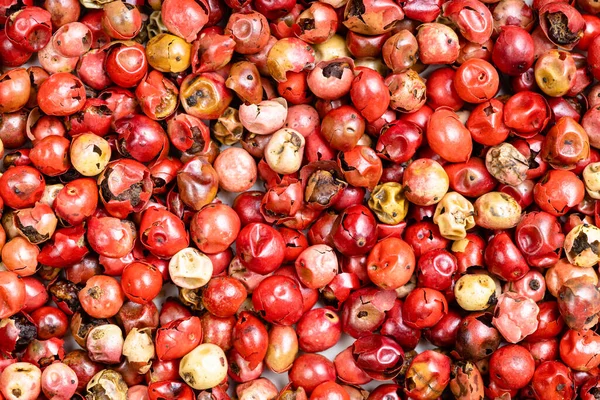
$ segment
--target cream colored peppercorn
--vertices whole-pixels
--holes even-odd
[[[203,390],[213,388],[222,382],[227,377],[228,365],[226,355],[220,347],[209,343],[205,343],[198,346],[180,360],[179,373],[181,377],[188,385],[197,390]]]
[[[456,192],[448,192],[437,205],[433,218],[433,222],[438,225],[442,236],[450,240],[457,240],[465,238],[468,230],[475,226],[474,211],[473,205],[463,196]]]
[[[493,305],[496,298],[496,285],[494,281],[489,275],[481,274],[468,274],[463,276],[456,282],[454,290],[456,300],[460,307],[468,311],[479,311],[487,309],[491,305]]]

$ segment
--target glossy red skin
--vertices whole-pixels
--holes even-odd
[[[21,352],[34,340],[37,335],[37,330],[31,318],[25,314],[18,314],[4,320],[3,326],[0,329],[0,338],[2,339],[0,343],[0,351],[5,357],[10,356],[14,353]]]
[[[317,44],[324,43],[332,37],[338,29],[339,23],[337,21],[343,17],[341,10],[337,10],[328,4],[322,3],[314,3],[309,6],[303,14],[297,20],[297,22],[292,28],[297,37],[307,43],[312,44]],[[306,18],[308,24],[299,23],[301,18]],[[291,5],[295,4],[295,0],[293,2]],[[291,2],[292,0],[285,0]]]
[[[145,377],[148,384],[155,382],[167,381],[171,380],[176,381],[180,379],[178,374],[179,360],[163,361],[157,359],[153,360],[150,368]]]
[[[539,366],[543,362],[548,361],[557,360],[559,356],[559,340],[555,338],[537,341],[525,342],[521,343],[523,347],[528,350],[533,357],[535,362],[535,367]]]
[[[285,243],[280,233],[270,226],[260,223],[252,223],[245,226],[238,235],[236,241],[237,252],[243,265],[253,272],[264,274],[272,272],[280,266],[284,258],[284,251]]]
[[[579,95],[589,86],[593,83],[593,76],[588,66],[587,62],[587,58],[585,55],[574,53],[572,57],[575,62],[576,70],[573,79],[573,84],[571,88],[566,95],[570,97],[574,97]]]
[[[96,275],[88,280],[84,288],[79,292],[78,297],[82,307],[87,314],[94,318],[110,318],[116,315],[123,304],[124,300],[124,294],[118,281],[114,278],[104,275]]]
[[[511,77],[510,83],[512,91],[516,93],[527,91],[534,91],[538,89],[537,83],[536,83],[534,75],[534,68],[532,67],[525,72],[517,76]]]
[[[90,252],[85,243],[85,229],[83,225],[79,225],[74,227],[69,227],[56,230],[52,237],[52,241],[44,244],[37,258],[41,264],[56,268],[63,268],[77,263],[83,260],[85,256]]]
[[[331,148],[344,152],[352,150],[357,144],[365,129],[366,123],[358,109],[350,105],[342,105],[339,107],[335,108],[330,111],[322,118],[321,125],[321,134]]]
[[[182,357],[192,350],[202,342],[202,328],[200,319],[196,315],[182,319],[178,319],[160,327],[157,331],[155,340],[157,359],[164,361],[174,360]]]
[[[489,384],[485,387],[484,391],[486,398],[501,398],[502,396],[509,397],[516,397],[520,392],[516,389],[511,389],[513,390],[506,389],[499,387],[497,381],[491,380]]]
[[[167,130],[171,144],[177,149],[195,154],[208,151],[210,140],[210,132],[207,126],[200,119],[188,114],[179,114],[168,121]]]
[[[224,35],[213,30],[206,30],[200,33],[200,39],[193,42],[191,58],[192,71],[195,73],[210,72],[215,71],[225,66],[230,61],[233,54],[236,43],[232,35]]]
[[[148,400],[194,400],[195,396],[194,392],[189,386],[182,382],[172,381],[163,381],[159,382],[153,382],[148,387]]]
[[[295,36],[294,29],[294,23],[298,18],[298,17],[305,9],[304,5],[296,3],[286,14],[274,19],[270,19],[270,29],[273,39],[280,39],[286,37],[291,37]],[[271,42],[266,47],[272,46]]]
[[[336,313],[326,308],[316,308],[305,313],[296,325],[296,331],[298,335],[298,342],[300,350],[308,353],[312,353],[324,351],[336,345],[341,337],[342,331],[342,326],[341,321]]]
[[[235,315],[238,310],[243,303],[247,296],[246,288],[237,280],[230,277],[225,276],[221,277],[216,277],[210,280],[203,292],[203,305],[213,315],[223,318]]]
[[[408,243],[399,238],[387,238],[378,242],[370,252],[366,262],[369,279],[376,285],[384,289],[389,289],[393,290],[406,284],[410,279],[415,268],[416,263],[414,253]]]
[[[542,301],[546,291],[546,286],[544,277],[538,270],[532,269],[522,278],[514,282],[508,283],[505,288],[520,295],[531,299],[536,302]]]
[[[91,248],[102,256],[114,258],[118,258],[126,256],[134,248],[136,232],[134,225],[130,221],[117,219],[112,217],[93,217],[88,220],[88,228],[86,237]]]
[[[557,263],[560,258],[562,246],[564,239],[561,229],[556,217],[546,212],[533,212],[525,215],[518,224],[515,233],[515,242],[529,265],[544,268],[552,266]]]
[[[308,240],[306,236],[300,232],[296,230],[284,227],[278,229],[283,238],[285,243],[284,262],[288,262],[295,261],[305,248],[306,249],[309,245]]]
[[[509,389],[520,389],[527,385],[533,376],[535,369],[535,363],[533,358],[529,351],[522,346],[509,344],[509,345],[502,347],[492,354],[489,365],[490,369],[490,379],[495,380],[499,387]]]
[[[372,122],[379,118],[387,110],[390,100],[390,96],[383,79],[380,74],[370,68],[362,67],[358,67],[354,70],[358,72],[353,81],[350,91],[350,95],[352,102],[356,108],[367,121]]]
[[[342,304],[349,296],[351,292],[360,288],[361,284],[357,274],[353,273],[342,272],[337,274],[330,283],[321,290],[325,304],[335,310],[339,310]]]
[[[460,50],[458,40],[451,36],[447,26],[436,22],[425,24],[421,26],[416,36],[419,46],[419,59],[425,64],[451,64],[458,58]]]
[[[261,0],[255,2],[254,5],[257,11],[266,16],[267,19],[271,20],[276,19],[283,16],[288,13],[294,8],[296,4],[296,0],[280,0],[276,1],[270,0]]]
[[[175,254],[189,245],[189,237],[187,231],[183,222],[173,214],[168,211],[154,208],[148,208],[143,214],[139,227],[140,235],[140,241],[150,252],[158,257],[167,259],[175,255]]]
[[[67,122],[67,126],[70,126],[69,134],[73,137],[81,134],[90,132],[102,137],[107,135],[110,131],[112,118],[112,112],[108,107],[106,101],[96,98],[91,98],[86,100],[86,102],[82,110],[68,117]]]
[[[492,324],[492,313],[473,313],[464,317],[457,332],[456,349],[457,353],[465,359],[475,361],[481,360],[487,357],[497,350],[502,338],[499,332]]]
[[[452,110],[445,108],[438,108],[432,115],[429,121],[426,133],[428,143],[432,150],[438,154],[446,161],[455,163],[468,161],[471,155],[472,149],[472,140],[468,129],[459,120],[457,115]]]
[[[486,243],[481,237],[472,233],[467,233],[466,239],[468,242],[463,252],[456,251],[451,253],[457,258],[458,273],[463,274],[471,267],[484,265],[484,254]]]
[[[405,298],[402,310],[404,321],[408,327],[419,329],[430,328],[437,324],[448,311],[448,306],[447,301],[443,294],[437,290],[426,288],[416,288]]]
[[[397,163],[403,163],[408,161],[413,157],[423,141],[423,133],[421,128],[414,123],[401,120],[396,120],[383,126],[376,145],[375,149],[380,158]]]
[[[71,368],[75,372],[78,379],[77,389],[80,391],[85,389],[88,383],[95,374],[103,369],[102,364],[93,361],[88,357],[87,351],[81,350],[75,350],[66,354],[62,362]]]
[[[41,307],[37,309],[31,314],[31,318],[34,324],[36,325],[38,338],[45,340],[54,337],[60,338],[64,336],[69,327],[69,323],[66,314],[56,307],[45,306],[47,307]]]
[[[76,68],[77,74],[84,83],[96,90],[101,90],[105,89],[111,85],[112,81],[104,69],[104,63],[106,59],[107,51],[96,49],[88,52],[82,56],[80,58]]]
[[[33,6],[33,1],[31,0],[27,0],[23,1],[19,4],[17,0],[4,0],[0,5],[0,24],[5,24],[7,19],[9,9],[15,6],[17,6],[20,8],[26,6]]]
[[[583,36],[577,44],[576,48],[580,50],[585,51],[590,47],[591,43],[600,33],[600,19],[595,15],[583,14],[582,17],[585,22],[585,26]]]
[[[488,243],[484,255],[485,260],[488,270],[503,280],[510,281],[514,281],[520,279],[530,270],[522,254],[509,235],[505,232],[501,232],[493,237]]]
[[[141,45],[138,44],[114,46],[108,54],[105,63],[106,72],[109,78],[116,84],[125,88],[129,88],[138,85],[148,71],[148,63],[144,49]]]
[[[10,15],[7,19],[5,30],[7,36],[18,46],[29,52],[37,52],[43,49],[50,40],[52,33],[51,13],[39,7],[26,6],[20,12]]]
[[[563,363],[556,361],[546,361],[536,368],[535,372],[532,379],[532,384],[533,390],[536,395],[541,395],[546,399],[552,400],[567,399],[574,399],[576,391],[571,371]]]
[[[570,209],[583,201],[585,193],[584,184],[572,171],[551,170],[534,186],[534,200],[538,207],[552,215],[559,217],[566,214]]]
[[[240,194],[235,198],[232,207],[238,214],[242,227],[254,222],[265,222],[264,218],[260,210],[260,205],[265,192],[259,191],[248,191]]]
[[[557,169],[571,170],[575,168],[576,164],[589,157],[589,139],[583,127],[570,117],[564,117],[559,119],[556,123],[547,133],[541,149],[541,158]]]
[[[2,60],[1,65],[8,68],[13,68],[18,67],[26,63],[31,57],[33,53],[25,50],[14,43],[8,38],[4,29],[0,30],[0,57]]]
[[[443,291],[449,288],[452,284],[453,275],[457,272],[458,268],[457,260],[451,253],[444,249],[434,249],[421,255],[417,264],[417,281],[419,286],[433,289]]]
[[[390,37],[390,33],[385,33],[378,35],[364,35],[350,31],[346,34],[346,45],[350,53],[355,57],[375,57],[379,56],[386,40]]]
[[[430,342],[436,346],[441,347],[447,347],[449,348],[454,346],[462,319],[461,315],[456,311],[450,308],[438,323],[429,329],[422,330],[424,337]]]
[[[248,364],[248,368],[252,370],[256,369],[262,362],[266,354],[268,346],[268,333],[263,323],[250,312],[243,311],[240,315],[236,324],[233,328],[232,338],[233,342],[233,347]]]
[[[394,378],[399,373],[404,361],[404,352],[398,343],[389,337],[376,334],[370,334],[361,337],[356,340],[352,347],[352,354],[357,366],[373,379],[380,380],[386,380]]]
[[[371,286],[359,289],[351,293],[344,303],[342,311],[342,327],[344,332],[355,338],[357,338],[373,332],[383,324],[386,317],[385,313],[394,307],[395,291],[387,290],[382,290]],[[357,317],[360,313],[361,317]]]
[[[140,304],[129,301],[122,306],[117,315],[117,321],[124,327],[125,334],[129,334],[134,327],[139,330],[147,328],[154,330],[159,326],[159,312],[156,306],[152,301],[145,304]]]
[[[232,337],[233,327],[236,323],[236,318],[232,316],[233,317],[222,318],[216,317],[209,313],[207,313],[201,317],[203,336],[204,343],[212,343],[217,345],[226,351],[233,347],[233,341]]]
[[[155,162],[149,165],[151,175],[154,185],[153,194],[161,194],[165,193],[169,187],[169,184],[175,181],[177,176],[177,172],[183,164],[177,159],[169,157],[159,159]]]
[[[380,329],[381,334],[392,337],[396,341],[407,351],[416,348],[421,337],[421,330],[410,327],[403,320],[402,301],[397,298],[394,302],[394,306],[386,313],[386,317]]]
[[[159,320],[160,326],[164,326],[176,320],[180,319],[184,319],[192,316],[191,311],[187,308],[176,298],[169,297],[162,303],[159,316]]]
[[[272,186],[268,189],[261,202],[260,210],[265,220],[269,223],[281,224],[282,220],[293,216],[301,209],[304,196],[302,184],[299,180],[292,178],[284,177],[280,184]]]
[[[600,388],[600,377],[596,376],[590,378],[581,386],[580,391],[580,398],[583,400],[594,400],[595,394]]]
[[[560,312],[569,328],[577,330],[590,329],[596,324],[598,319],[597,312],[600,312],[600,291],[596,286],[594,281],[584,276],[568,279],[559,290],[557,300]]]
[[[568,117],[572,118],[576,122],[580,123],[581,117],[581,111],[580,104],[572,100],[564,98],[553,98],[548,98],[548,103],[552,111],[552,122],[556,123],[560,119],[564,117]]]
[[[352,346],[350,346],[337,355],[334,360],[335,369],[339,379],[343,382],[348,384],[359,385],[365,384],[373,380],[364,371],[357,366],[353,356]]]
[[[466,125],[474,141],[487,146],[492,146],[497,145],[505,141],[510,132],[509,128],[503,123],[504,108],[504,104],[500,101],[496,99],[490,99],[489,101],[479,104],[470,114],[468,119]]]
[[[112,86],[102,91],[97,97],[102,100],[106,101],[109,108],[112,112],[112,120],[113,128],[116,121],[129,115],[139,113],[139,109],[136,98],[131,91],[117,86]]]
[[[40,200],[45,188],[45,180],[41,173],[33,167],[27,166],[17,166],[7,169],[0,178],[0,195],[7,206],[15,209],[19,209],[33,207],[36,202]]]
[[[341,193],[334,203],[333,208],[340,213],[351,206],[361,204],[366,192],[365,188],[348,185],[342,189]]]
[[[312,393],[315,388],[322,383],[328,381],[335,381],[336,377],[334,364],[324,356],[317,354],[302,354],[294,361],[293,365],[288,374],[290,382],[294,388],[303,387],[307,394]]]
[[[312,162],[324,160],[331,160],[335,158],[336,152],[331,147],[327,141],[319,131],[315,131],[306,138],[305,152],[305,156],[308,162]]]
[[[315,99],[310,90],[306,79],[308,74],[306,71],[296,72],[291,71],[286,74],[287,80],[284,82],[278,82],[277,90],[281,97],[287,100],[289,104],[297,105],[310,104]]]
[[[497,39],[494,44],[494,49],[492,53],[492,59],[495,66],[503,73],[513,76],[517,76],[525,72],[533,65],[535,52],[533,39],[529,33],[521,27],[517,26],[503,26]]]
[[[440,107],[448,107],[455,111],[459,110],[464,106],[464,101],[458,94],[454,85],[454,79],[456,74],[455,70],[449,67],[445,67],[436,70],[430,74],[426,82],[427,92],[427,104],[434,110]]]
[[[491,12],[482,2],[473,0],[452,0],[443,4],[442,9],[443,16],[448,19],[457,26],[463,37],[471,42],[482,44],[486,42],[491,37],[494,26]]]
[[[45,81],[40,85],[37,96],[39,107],[45,114],[59,116],[66,116],[81,110],[85,106],[86,94],[85,88],[80,79],[69,73],[62,72],[53,74]]]
[[[492,64],[482,59],[474,58],[465,61],[458,69],[454,78],[454,86],[459,96],[465,101],[471,103],[483,103],[494,97],[498,90],[499,84],[499,77],[498,73]]]
[[[304,312],[303,305],[303,297],[300,288],[300,284],[290,277],[279,275],[274,275],[264,279],[256,288],[253,293],[252,300],[255,309],[263,318],[269,322],[281,325],[291,325],[297,322],[301,317]]]
[[[24,305],[21,310],[26,313],[30,313],[46,304],[49,298],[49,294],[41,281],[36,278],[31,276],[21,278],[21,280],[25,286],[25,298]],[[19,295],[18,290],[17,292],[17,298]]]
[[[316,387],[315,389],[310,397],[310,400],[350,400],[350,396],[344,387],[334,382],[325,382]]]
[[[546,4],[539,9],[539,19],[541,28],[546,36],[551,42],[568,50],[573,49],[584,33],[585,21],[580,13],[572,6],[567,3],[559,2],[551,2]],[[568,35],[572,34],[575,38],[562,43],[555,39],[550,33],[550,23],[548,20],[548,14],[558,14],[558,13],[562,14],[567,19],[566,26]]]
[[[349,256],[353,256],[365,254],[373,248],[377,240],[377,225],[374,217],[372,213],[367,207],[360,205],[354,205],[349,207],[337,217],[332,227],[331,235],[335,248],[343,254]]]
[[[475,198],[491,191],[496,187],[497,181],[488,171],[483,160],[477,157],[471,157],[468,161],[461,163],[445,164],[444,168],[449,178],[450,188],[466,197],[471,197]]]
[[[160,155],[167,152],[169,147],[166,133],[162,128],[159,123],[144,115],[136,114],[120,119],[115,122],[115,130],[118,134],[118,151],[142,163],[147,163],[155,159]]]
[[[257,53],[266,46],[269,40],[269,27],[266,17],[255,11],[244,14],[235,12],[230,16],[225,30],[225,34],[232,35],[236,42],[235,51],[241,54],[253,54]]]
[[[209,20],[209,11],[207,1],[183,0],[185,1],[168,0],[162,3],[161,9],[164,22],[167,28],[176,35],[183,38],[190,43],[196,39],[199,32]]]
[[[561,315],[556,301],[546,301],[538,303],[539,310],[538,319],[538,327],[535,332],[529,335],[526,340],[531,341],[549,339],[556,337],[561,333],[565,325],[564,321]]]
[[[539,94],[529,91],[523,91],[515,94],[505,103],[504,110],[504,122],[511,130],[516,135],[523,138],[529,138],[544,130],[550,119],[551,111],[544,97]]]
[[[416,257],[418,258],[429,251],[436,249],[442,249],[447,247],[449,243],[449,240],[440,235],[438,226],[428,221],[423,221],[407,226],[404,232],[404,240],[412,247]]]
[[[99,256],[99,261],[100,265],[104,268],[104,274],[112,276],[120,276],[123,272],[124,268],[135,260],[133,252],[131,252],[122,257],[113,257]]]
[[[153,70],[149,73],[140,83],[136,89],[135,94],[145,115],[155,120],[159,120],[169,117],[162,108],[169,105],[176,108],[178,104],[178,90],[177,86],[158,71]],[[169,96],[174,97],[174,101],[166,104],[163,104],[165,98]]]
[[[274,274],[284,276],[292,279],[298,286],[300,290],[302,296],[303,304],[303,313],[305,313],[313,307],[317,302],[319,298],[319,291],[302,285],[299,279],[298,275],[296,271],[295,266],[291,265],[287,265],[279,268]]]
[[[162,275],[158,269],[149,263],[137,262],[133,262],[124,268],[121,279],[121,284],[124,293],[129,300],[140,304],[144,304],[153,300],[160,292],[162,288]]]
[[[262,374],[264,370],[264,364],[261,360],[254,368],[250,368],[250,363],[239,353],[237,349],[233,348],[229,352],[227,356],[228,364],[228,375],[234,382],[241,383],[249,382],[258,379]]]

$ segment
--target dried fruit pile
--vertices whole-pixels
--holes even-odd
[[[537,399],[598,399],[600,391],[600,293],[597,268],[600,253],[600,82],[600,1],[591,0],[318,0],[0,0],[0,151],[2,159],[0,182],[0,400],[172,400],[254,400]],[[284,389],[263,376],[269,370],[286,378]]]

